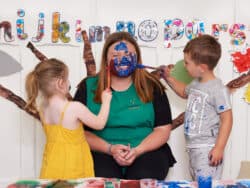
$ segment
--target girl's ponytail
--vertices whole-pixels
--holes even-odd
[[[36,74],[35,70],[34,70],[28,74],[26,78],[25,89],[26,87],[27,99],[27,103],[25,108],[29,109],[34,112],[37,112],[36,99],[38,96],[39,89],[39,85]]]

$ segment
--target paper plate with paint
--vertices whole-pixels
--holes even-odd
[[[17,72],[20,72],[22,70],[22,66],[11,56],[5,52],[0,50],[0,60],[1,58],[0,65],[0,76],[7,76],[13,74]]]
[[[184,83],[189,84],[193,79],[188,73],[185,67],[184,66],[184,60],[179,60],[174,66],[174,67],[171,72],[171,75],[178,80]]]

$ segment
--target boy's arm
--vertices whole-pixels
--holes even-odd
[[[219,165],[222,162],[224,150],[228,139],[232,128],[232,120],[233,122],[232,114],[232,110],[230,109],[226,111],[221,113],[220,114],[220,121],[221,123],[218,136],[214,147],[210,152],[209,156],[210,160],[210,165],[215,166]]]
[[[161,75],[162,77],[173,90],[177,95],[181,97],[186,99],[187,97],[186,93],[185,92],[186,84],[183,83],[179,81],[173,77],[172,77],[170,73],[171,73],[171,68],[172,70],[171,66],[162,66],[160,67],[161,73]]]
[[[185,92],[186,84],[183,83],[177,80],[173,77],[170,76],[163,79],[167,82],[167,83],[173,90],[176,94],[182,98],[186,99],[187,97],[186,93]]]

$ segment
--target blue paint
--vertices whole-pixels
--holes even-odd
[[[212,177],[210,176],[205,177],[203,176],[198,176],[198,181],[197,179],[198,183],[198,187],[201,188],[212,188]]]
[[[179,188],[182,186],[180,185],[185,185],[185,187],[192,187],[188,185],[190,184],[189,183],[184,181],[158,181],[157,185],[159,185],[156,187],[165,188]]]
[[[111,65],[111,69],[112,73],[120,77],[126,77],[131,75],[135,70],[137,66],[137,58],[136,54],[134,54],[130,53],[129,55],[125,55],[120,58],[122,59],[117,58],[117,57],[112,60],[110,64]],[[120,43],[119,47],[115,46],[120,49],[125,49],[123,45],[126,43],[121,44],[122,43]],[[125,69],[122,67],[120,66],[127,66],[127,68]]]
[[[128,49],[126,43],[124,42],[120,42],[120,43],[116,45],[114,49],[117,51],[125,51],[125,53],[128,53]]]
[[[250,180],[242,180],[238,182],[237,183],[238,187],[241,188],[250,188]]]
[[[142,69],[145,68],[145,65],[141,64],[137,64],[136,68]]]

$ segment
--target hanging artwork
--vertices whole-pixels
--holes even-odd
[[[135,36],[135,23],[131,21],[126,22],[122,21],[117,21],[116,24],[116,31],[119,32],[124,31],[129,32],[134,38]]]
[[[196,20],[191,21],[186,24],[185,31],[186,37],[190,40],[199,36],[205,33],[205,27],[204,22],[198,19],[194,19]]]
[[[106,39],[110,34],[110,27],[106,26],[90,26],[89,29],[89,38],[90,42],[100,42]]]
[[[7,21],[4,21],[0,23],[0,30],[3,29],[4,35],[4,39],[6,42],[10,42],[14,41],[14,36],[12,34],[12,28],[11,23]]]
[[[245,40],[246,40],[246,36],[244,32],[243,32],[245,29],[245,25],[243,24],[234,24],[230,27],[229,32],[233,39],[231,40],[231,44],[234,45],[240,45],[244,44]]]
[[[250,48],[247,48],[243,51],[237,51],[231,54],[233,63],[235,68],[236,68],[237,72],[242,73],[244,73],[240,76],[243,77],[250,74]],[[246,90],[244,94],[244,98],[247,103],[250,103],[250,84],[249,82]],[[250,82],[250,79],[247,81]]]
[[[228,28],[228,24],[212,24],[212,34],[211,32],[212,36],[213,36],[217,39],[219,39],[220,33],[220,31],[227,32]]]
[[[244,99],[249,105],[250,103],[250,83],[249,83],[244,94]]]
[[[81,31],[81,25],[82,21],[80,20],[76,20],[75,28],[76,26],[75,33],[75,40],[78,42],[82,42],[82,37],[81,33],[82,29]]]
[[[28,35],[29,34],[24,33],[24,19],[17,19],[16,24],[17,35],[20,40],[24,40],[27,39]],[[22,18],[25,16],[25,11],[22,9],[20,9],[17,11],[17,15]]]
[[[235,52],[231,54],[233,63],[238,72],[241,73],[245,72],[249,70],[250,70],[250,48],[246,48],[244,52],[238,51]]]
[[[59,39],[64,43],[66,43],[70,42],[70,37],[67,37],[66,34],[67,33],[69,32],[70,28],[69,24],[66,21],[60,22],[60,13],[58,12],[54,12],[52,16],[52,41],[53,43],[57,43]]]
[[[45,17],[44,13],[39,13],[38,28],[37,32],[37,36],[32,38],[32,42],[40,42],[44,36],[45,31],[44,24],[44,17]]]
[[[142,41],[147,42],[154,41],[157,37],[159,32],[157,23],[155,21],[149,20],[144,20],[143,23],[142,21],[138,27],[138,36]]]
[[[182,38],[184,33],[184,25],[182,20],[177,18],[172,20],[171,19],[167,20],[164,21],[164,47],[169,48],[172,46],[172,40],[178,40]]]
[[[110,27],[106,26],[103,26],[104,37],[103,35],[104,39],[105,41],[109,35],[110,35],[111,31]]]

